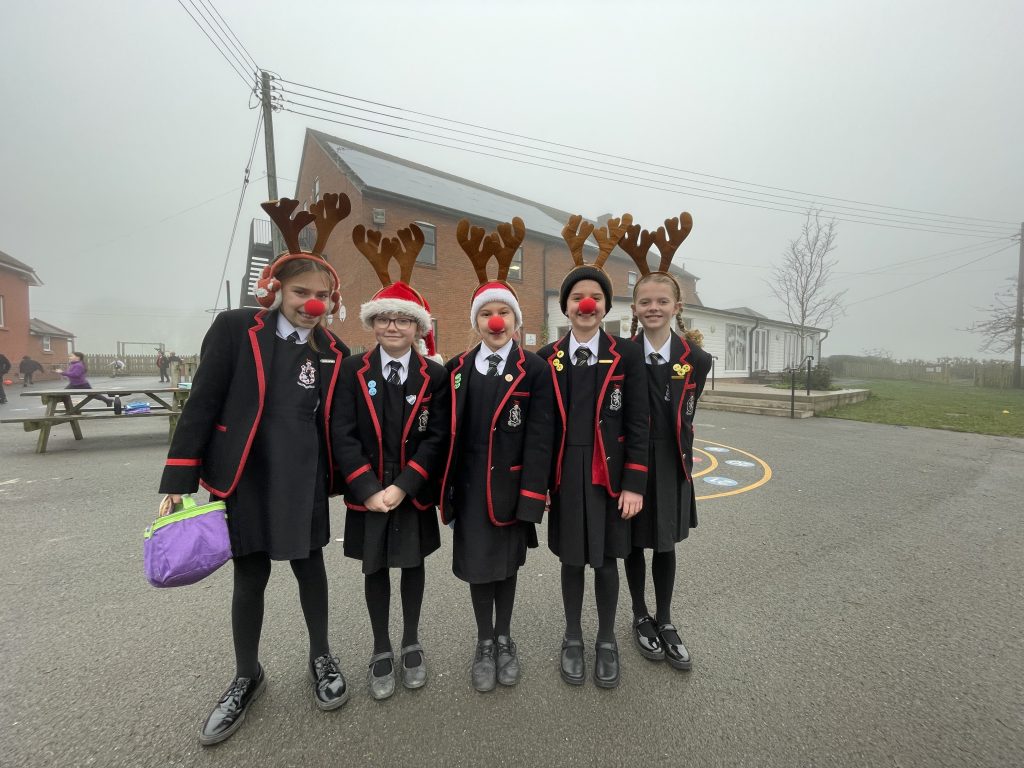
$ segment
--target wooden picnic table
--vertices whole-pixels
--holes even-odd
[[[81,422],[98,419],[137,419],[149,417],[164,417],[169,419],[168,442],[172,438],[183,407],[190,393],[190,388],[137,386],[129,388],[112,387],[100,389],[80,390],[72,389],[38,390],[22,393],[22,397],[40,397],[45,409],[44,415],[2,420],[2,423],[21,423],[25,431],[40,431],[35,453],[45,453],[51,429],[60,424],[70,424],[75,440],[83,440]],[[100,397],[120,398],[123,407],[133,400],[144,400],[149,403],[150,411],[145,413],[127,413],[115,414],[112,407],[101,402]],[[90,405],[102,407],[85,407]]]

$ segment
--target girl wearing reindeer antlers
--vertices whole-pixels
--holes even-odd
[[[602,266],[632,220],[628,213],[598,229],[578,216],[572,216],[562,232],[576,265],[563,279],[559,293],[560,307],[571,323],[570,334],[537,352],[548,362],[557,407],[550,517],[548,523],[549,547],[561,560],[561,582],[566,625],[560,660],[561,678],[567,683],[580,686],[586,679],[581,620],[585,565],[594,568],[598,623],[593,681],[601,688],[617,687],[620,677],[619,653],[613,630],[619,586],[617,560],[631,553],[630,520],[641,512],[647,479],[649,412],[642,352],[633,342],[605,333],[600,324],[612,302],[612,284]],[[584,244],[593,232],[601,250],[592,266],[583,262]]]
[[[632,599],[634,639],[641,654],[650,660],[666,660],[674,669],[690,670],[691,658],[672,621],[671,607],[676,571],[675,545],[689,535],[697,520],[692,474],[693,417],[711,365],[711,356],[701,348],[702,334],[686,330],[682,320],[682,295],[680,285],[669,272],[673,254],[692,229],[692,217],[685,213],[668,221],[653,234],[637,225],[631,226],[618,245],[632,257],[642,275],[634,287],[632,332],[636,333],[638,320],[643,332],[633,339],[642,345],[647,366],[651,419],[648,480],[644,514],[632,520],[632,551],[625,561],[625,571]],[[652,549],[651,567],[656,603],[655,617],[649,614],[645,596],[646,566],[645,553]],[[651,245],[657,245],[661,258],[658,270],[651,272],[646,256]]]
[[[492,691],[498,682],[509,687],[519,682],[520,666],[516,645],[511,636],[511,622],[519,568],[525,563],[528,548],[537,546],[535,523],[542,522],[550,467],[552,391],[546,364],[538,356],[523,349],[512,336],[523,323],[518,297],[506,280],[511,261],[526,235],[522,220],[517,218],[488,235],[464,219],[458,223],[457,239],[474,266],[480,285],[471,298],[470,321],[481,342],[448,363],[451,400],[451,439],[441,494],[442,521],[454,523],[453,573],[468,584],[477,626],[477,644],[470,672],[471,685],[479,692]],[[488,280],[486,266],[493,255],[498,264],[497,280]]]
[[[375,641],[367,675],[371,696],[379,701],[390,697],[396,689],[395,657],[389,634],[391,586],[390,568],[400,568],[403,631],[400,654],[401,682],[408,689],[420,688],[427,682],[427,664],[418,633],[425,582],[424,558],[441,546],[435,505],[448,437],[448,395],[446,370],[435,358],[429,303],[409,284],[415,259],[425,240],[422,232],[414,223],[391,239],[357,225],[352,234],[356,246],[374,267],[383,286],[360,310],[360,320],[375,333],[378,344],[365,354],[344,361],[336,395],[332,427],[338,467],[347,484],[344,554],[362,561],[366,602]],[[392,284],[388,271],[390,259],[400,262],[401,280]]]
[[[288,560],[298,583],[299,597],[309,636],[309,672],[315,704],[322,710],[334,710],[347,702],[349,690],[328,642],[327,585],[322,549],[330,540],[328,496],[340,490],[340,478],[332,472],[329,428],[333,392],[347,347],[321,323],[340,308],[339,279],[322,254],[333,227],[348,215],[351,205],[346,195],[327,194],[308,211],[294,213],[299,201],[286,199],[262,204],[282,233],[289,251],[264,268],[255,293],[262,309],[235,309],[219,314],[203,341],[200,365],[172,442],[160,485],[167,506],[203,486],[226,503],[234,573],[231,620],[236,666],[235,677],[204,723],[199,742],[206,746],[226,740],[240,727],[250,706],[266,686],[266,675],[257,655],[264,613],[264,593],[274,560]],[[302,252],[297,238],[302,227],[315,222],[318,237],[311,252]]]

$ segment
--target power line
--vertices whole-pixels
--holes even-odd
[[[611,154],[567,144],[535,138],[520,134],[382,103],[300,83],[280,77],[274,77],[280,82],[298,87],[396,111],[527,140],[535,143],[564,148],[641,165],[764,189],[800,195],[816,199],[832,200],[875,208],[934,216],[945,220],[956,219],[966,222],[974,221],[995,224],[1008,224],[1016,226],[1017,222],[976,217],[955,215],[932,211],[879,204],[839,197],[762,184],[639,160],[619,155]],[[305,94],[295,94],[310,98],[315,98]],[[391,116],[395,119],[406,119],[395,116]],[[343,105],[354,109],[351,105]]]
[[[243,59],[247,59],[249,65],[255,74],[261,70],[259,66],[242,43],[228,23],[213,4],[211,0],[199,0],[206,6],[216,15],[218,22],[218,26],[228,34],[233,42],[232,44],[234,49]]]
[[[218,283],[218,290],[214,304],[214,310],[218,307],[230,257],[231,251],[243,205],[246,189],[250,181],[249,176],[260,134],[263,123],[263,113],[259,111],[252,144],[244,175],[242,187],[227,249],[220,279]]]
[[[848,308],[869,301],[903,291],[937,278],[959,270],[984,260],[1013,247],[1013,242],[992,252],[939,273],[930,276],[923,279],[895,289],[844,305]]]
[[[391,136],[468,153],[571,174],[579,176],[626,184],[632,186],[666,192],[675,192],[693,189],[680,185],[661,186],[641,183],[624,178],[615,178],[583,172],[573,167],[563,168],[502,155],[471,149],[465,146],[454,145],[385,130],[378,129],[306,112],[284,106],[283,111],[378,134]],[[940,234],[979,237],[991,237],[991,232],[960,231],[950,228],[926,228],[888,223],[850,214],[829,215],[837,221]],[[691,192],[693,197],[792,214],[805,215],[806,209],[794,207],[782,208],[777,206],[787,204],[761,205],[750,202],[740,202],[713,195]],[[509,150],[481,145],[495,151],[534,157]],[[388,125],[397,130],[425,133],[414,129]],[[745,198],[735,195],[726,196],[749,200],[756,200],[759,198]],[[546,158],[539,158],[548,162],[564,162]],[[319,108],[313,108],[323,112],[332,112]],[[450,137],[439,137],[453,141]],[[604,173],[616,173],[611,170]],[[367,120],[359,117],[353,119]],[[724,196],[728,193],[717,193]]]
[[[600,162],[589,157],[535,147],[519,142],[512,142],[477,133],[393,115],[307,94],[300,94],[287,89],[276,89],[283,96],[275,97],[276,101],[376,124],[447,140],[459,140],[455,137],[433,133],[334,110],[285,98],[285,94],[322,102],[386,118],[434,128],[441,130],[568,158],[573,161]],[[679,186],[685,191],[703,191],[734,196],[723,190],[755,195],[751,197],[736,195],[739,199],[754,200],[759,202],[794,201],[804,210],[809,206],[820,206],[820,201],[751,190],[738,187],[692,179],[686,176],[647,171],[619,163],[603,163],[601,168],[583,167],[613,173],[607,168],[616,168],[644,173],[644,177],[621,174],[627,178],[638,178],[666,183],[660,179],[648,179],[651,175],[670,179],[708,185],[701,187]],[[961,222],[944,223],[949,217],[940,218],[891,213],[838,204],[828,206],[828,210],[849,210],[851,215],[880,220],[889,223],[909,224],[919,226],[936,226],[957,231],[992,233],[993,225]],[[570,164],[562,160],[523,153],[519,153],[538,160]],[[471,145],[507,152],[517,151],[485,144],[466,142]]]
[[[189,10],[182,0],[177,0],[178,3],[208,39],[241,79],[248,89],[252,89],[255,85],[247,79],[244,73],[245,67],[238,67],[239,61],[231,57],[220,47],[207,30]]]

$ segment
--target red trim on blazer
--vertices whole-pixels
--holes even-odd
[[[466,356],[473,350],[468,350],[459,356],[458,363],[449,374],[450,406],[450,435],[448,455],[441,486],[442,490],[439,507],[439,511],[442,522],[446,523],[450,522],[445,513],[445,495],[444,490],[447,486],[448,479],[451,468],[456,438],[457,414],[457,403],[458,391],[455,387],[455,376],[463,368]]]
[[[594,449],[592,457],[592,483],[604,486],[612,498],[617,498],[619,493],[612,492],[603,435],[600,428],[601,420],[601,411],[605,394],[609,384],[613,378],[624,380],[624,374],[620,377],[613,377],[613,373],[621,358],[620,354],[615,351],[617,345],[615,339],[601,330],[600,332],[609,338],[609,353],[612,357],[612,362],[603,383],[595,404],[595,434]]]
[[[688,391],[696,389],[696,383],[691,380],[693,371],[691,365],[691,370],[687,372],[681,396],[676,411],[676,440],[683,474],[686,481],[692,483],[692,479],[687,470],[685,456],[685,451],[683,447],[683,430],[685,426],[683,411],[688,395]],[[688,364],[688,357],[691,349],[685,337],[679,337],[683,347],[683,353],[679,358],[679,363]]]
[[[533,499],[537,500],[546,501],[546,495],[544,494],[532,492],[524,489],[520,489],[520,495]]]
[[[215,429],[216,429],[221,432],[225,432],[225,434],[228,430],[227,426],[226,426],[222,424],[215,424]]]
[[[333,401],[333,396],[340,370],[341,364],[344,354],[336,345],[337,338],[331,333],[324,331],[330,340],[330,348],[335,354],[335,361],[327,394],[326,401],[323,405],[324,432],[327,451],[329,479],[328,489],[330,490],[334,482],[334,472],[333,451],[331,437],[330,420]]]
[[[648,467],[646,466],[634,463],[625,463],[624,468],[638,471],[643,472],[648,472]]]
[[[365,381],[365,374],[371,365],[371,358],[376,347],[369,350],[363,356],[364,366],[357,371],[357,380],[361,389],[374,426],[375,431],[378,444],[378,450],[379,464],[377,472],[378,481],[383,481],[383,450],[381,426],[377,417],[376,410],[374,406]]]
[[[406,464],[418,473],[425,479],[429,479],[428,473],[423,467],[413,460],[411,460]]]
[[[553,490],[557,490],[560,486],[561,472],[562,463],[566,441],[567,422],[565,409],[557,374],[558,372],[552,364],[553,360],[557,359],[557,354],[559,350],[559,345],[562,340],[561,338],[553,343],[552,354],[547,360],[548,365],[554,388],[554,392],[560,415],[562,424],[561,437],[556,466],[554,486]]]
[[[414,507],[421,511],[425,511],[431,509],[431,505],[427,504],[427,505],[422,504],[416,499],[412,497],[412,503]]]
[[[522,470],[523,466],[524,465],[515,465],[517,466],[513,466],[509,467],[510,471],[515,471]]]
[[[349,483],[356,478],[368,471],[372,471],[372,466],[368,463],[357,469],[351,473],[345,478],[345,482]]]
[[[346,501],[346,507],[353,510],[367,512],[368,508],[362,505],[359,505],[353,502]]]
[[[411,408],[410,415],[403,429],[401,445],[400,465],[403,469],[407,464],[405,456],[405,449],[407,437],[413,423],[417,417],[417,413],[425,392],[430,382],[428,372],[427,359],[413,349],[412,354],[420,358],[420,372],[422,379],[420,390],[414,403]],[[418,466],[413,468],[427,479],[427,474]]]
[[[262,309],[254,317],[254,324],[247,330],[253,354],[258,388],[258,409],[235,474],[231,484],[226,490],[216,489],[206,483],[202,483],[210,492],[222,498],[230,496],[235,490],[239,482],[260,423],[265,402],[266,386],[266,378],[261,354],[256,333],[265,327],[264,318],[268,315],[268,310]]]
[[[176,459],[168,458],[166,461],[166,466],[201,466],[201,459]]]
[[[507,522],[501,522],[496,519],[493,512],[493,499],[492,492],[491,471],[493,456],[493,443],[498,418],[515,388],[525,377],[525,354],[521,346],[517,346],[519,358],[516,362],[519,372],[500,401],[492,416],[490,425],[491,429],[488,438],[488,450],[486,492],[488,515],[493,525],[503,527],[514,525],[517,521],[513,519]]]

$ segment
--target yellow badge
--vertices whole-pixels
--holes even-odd
[[[512,382],[514,378],[512,374],[509,373],[504,376],[505,381],[508,382]]]
[[[681,364],[677,363],[673,366],[673,369],[676,373],[678,375],[685,375],[683,370],[683,366]]]
[[[689,373],[692,369],[692,365],[686,364],[682,366],[681,371],[681,375],[685,375]]]
[[[563,369],[563,364],[557,359],[552,362],[553,367],[560,373]]]
[[[560,358],[564,357],[564,351],[562,350],[558,350],[555,357]]]
[[[598,362],[600,364],[612,364],[614,360],[610,359],[599,359]]]

